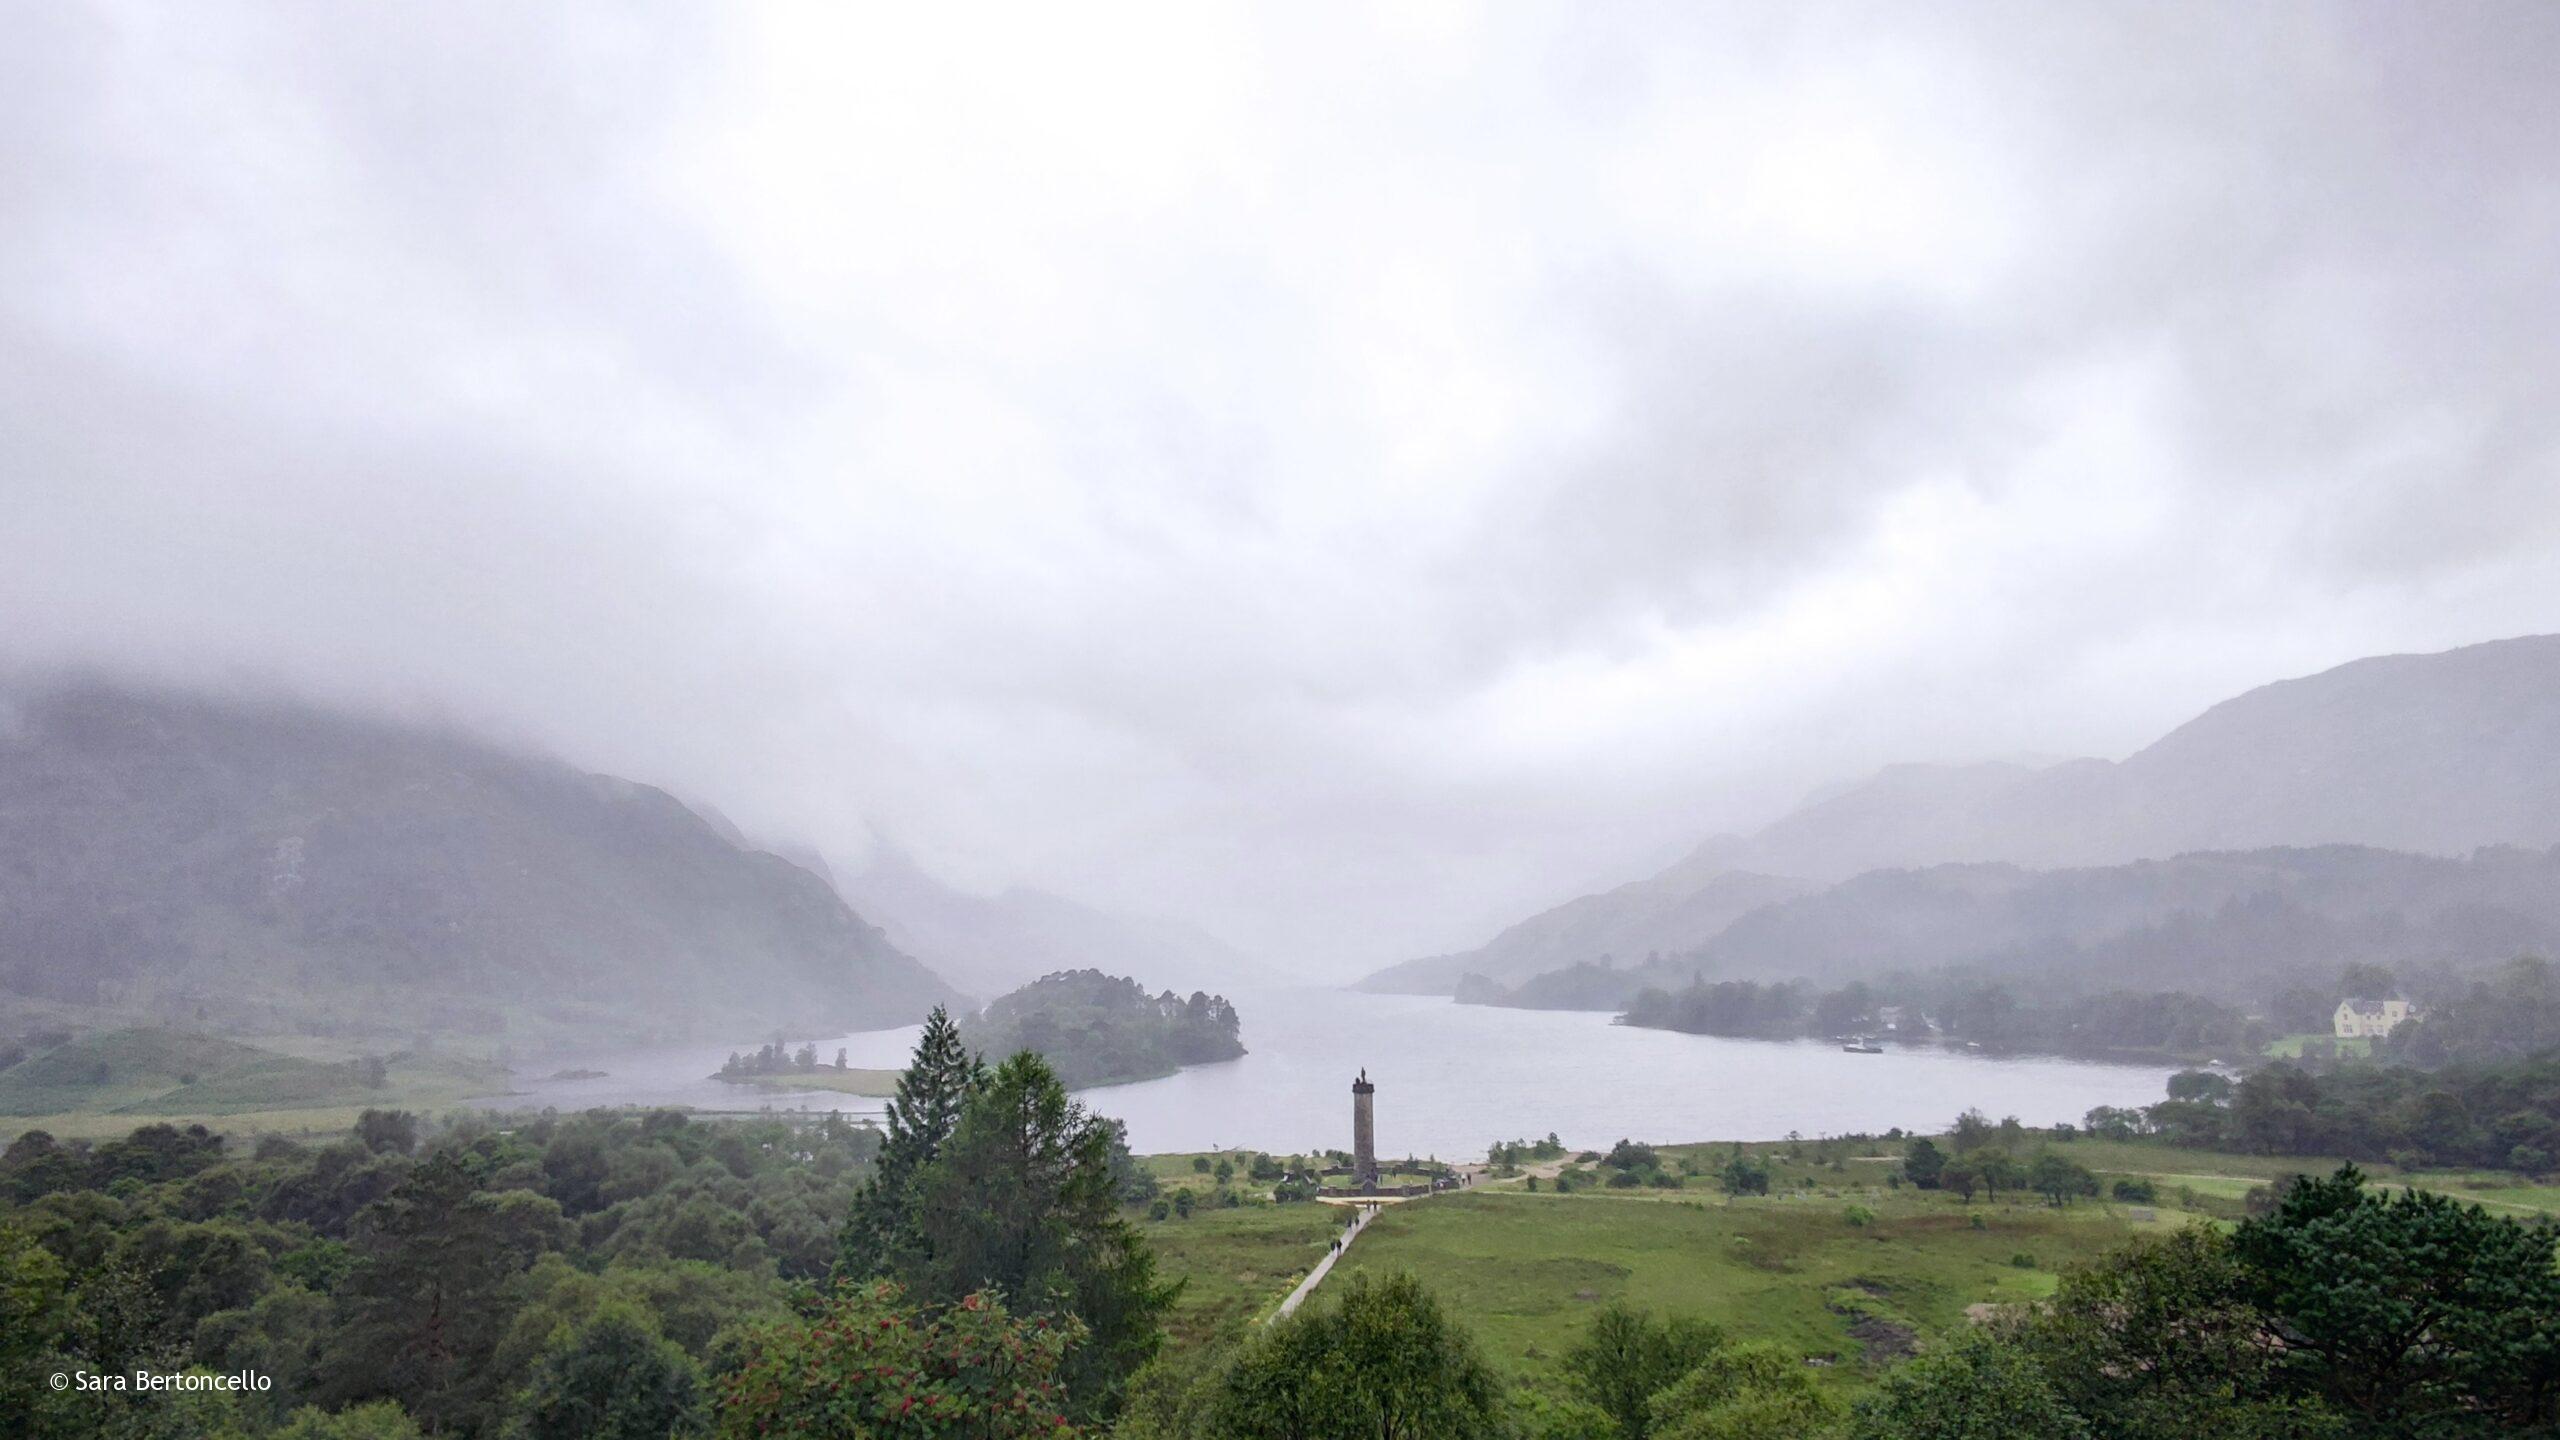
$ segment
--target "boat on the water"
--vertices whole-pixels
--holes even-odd
[[[1841,1048],[1847,1053],[1870,1054],[1883,1054],[1883,1048],[1875,1037],[1862,1036],[1853,1038],[1843,1043]]]

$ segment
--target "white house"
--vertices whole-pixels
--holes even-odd
[[[2350,998],[2341,1001],[2334,1014],[2334,1034],[2341,1038],[2386,1036],[2402,1022],[2417,1015],[2419,1010],[2405,998],[2391,997],[2382,999]]]

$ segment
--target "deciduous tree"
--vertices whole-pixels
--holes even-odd
[[[1851,1440],[2091,1440],[2088,1425],[2057,1396],[2042,1370],[2025,1351],[1980,1333],[1968,1333],[1888,1374],[1874,1394],[1858,1406],[1850,1430]]]
[[[535,1367],[520,1408],[531,1440],[676,1440],[702,1433],[708,1422],[700,1370],[681,1348],[661,1336],[653,1316],[636,1306],[615,1303],[573,1330],[563,1329]]]
[[[1336,1305],[1303,1310],[1268,1327],[1248,1343],[1224,1377],[1208,1417],[1207,1434],[1217,1440],[1334,1440],[1354,1436],[1391,1440],[1479,1440],[1504,1433],[1502,1386],[1468,1334],[1409,1274],[1374,1282],[1366,1273],[1355,1275]]]
[[[801,1437],[879,1437],[898,1440],[1074,1440],[1086,1433],[1069,1421],[1061,1365],[1081,1330],[1074,1320],[1015,1316],[992,1294],[969,1295],[950,1305],[914,1305],[894,1282],[840,1289],[817,1302],[805,1317],[757,1326],[742,1336],[735,1365],[721,1378],[717,1434],[727,1440],[797,1440]]]
[[[1649,1403],[1654,1394],[1686,1374],[1725,1345],[1724,1333],[1712,1323],[1679,1315],[1663,1320],[1614,1301],[1596,1312],[1586,1334],[1563,1356],[1563,1369],[1575,1391],[1611,1416],[1624,1440],[1646,1440],[1654,1423]]]

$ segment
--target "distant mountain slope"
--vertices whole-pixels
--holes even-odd
[[[848,908],[819,877],[776,857],[744,849],[659,789],[503,752],[470,739],[277,704],[231,704],[85,685],[12,700],[0,730],[0,992],[199,1026],[341,1034],[435,1032],[536,1037],[555,1028],[658,1036],[904,1023],[953,992]]]
[[[2197,850],[2340,844],[2455,856],[2484,845],[2546,846],[2560,841],[2560,635],[2489,642],[2438,654],[2372,658],[2256,689],[2213,707],[2121,763],[2082,759],[2033,770],[2018,766],[1892,767],[1867,783],[1780,820],[1728,853],[1736,866],[1839,879],[1870,869],[1958,861],[2004,861],[2032,866],[2101,865]]]
[[[1894,766],[1857,785],[1832,791],[1747,838],[1720,838],[1662,875],[1547,911],[1474,953],[1406,962],[1365,983],[1446,993],[1469,970],[1510,983],[1614,949],[1622,964],[1631,958],[1617,936],[1642,932],[1684,889],[1703,898],[1699,920],[1713,922],[1721,906],[1709,893],[1727,871],[1837,882],[1875,870],[1974,861],[2040,868],[2106,866],[2197,851],[2340,844],[2453,856],[2487,844],[2543,848],[2560,842],[2560,635],[2496,641],[2438,654],[2363,659],[2313,676],[2270,684],[2217,705],[2119,764],[2086,758],[2052,765]],[[1546,963],[1524,971],[1482,959],[1523,931],[1553,936]],[[1714,934],[1695,933],[1665,951],[1707,946]]]
[[[1623,965],[1640,964],[1654,954],[1687,950],[1705,942],[1738,917],[1764,905],[1805,893],[1806,882],[1724,869],[1710,849],[1700,851],[1658,875],[1598,895],[1579,898],[1514,925],[1477,950],[1422,958],[1389,968],[1363,981],[1360,988],[1389,993],[1451,994],[1460,980],[1471,973],[1508,986],[1562,967],[1610,956]]]
[[[1767,906],[1739,919],[1701,949],[1648,968],[1651,983],[1674,986],[1692,979],[1809,979],[1832,984],[1888,972],[1960,965],[2000,972],[2076,975],[2098,985],[2237,995],[2271,976],[2304,967],[2328,974],[2352,960],[2411,967],[2500,961],[2525,952],[2560,953],[2560,849],[2490,848],[2461,859],[2336,846],[2190,854],[2117,866],[2034,871],[2007,864],[1972,863],[1871,872],[1815,894]]]
[[[1227,988],[1250,976],[1254,967],[1246,957],[1212,934],[1181,922],[1111,913],[1038,890],[1015,888],[989,897],[958,891],[921,869],[904,852],[884,843],[861,873],[836,875],[838,888],[854,904],[877,919],[895,942],[965,990],[985,997],[999,995],[1056,972],[1091,969],[1140,974],[1182,990]]]

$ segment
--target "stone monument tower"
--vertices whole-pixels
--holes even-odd
[[[1374,1085],[1367,1080],[1364,1067],[1353,1085],[1353,1180],[1357,1186],[1374,1187],[1379,1179],[1375,1153],[1373,1101]]]

